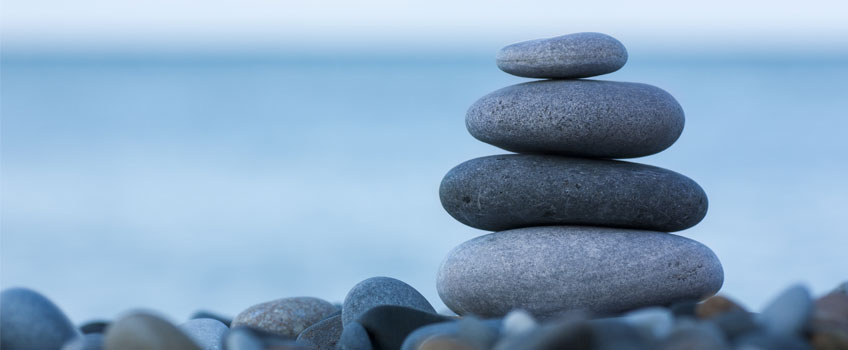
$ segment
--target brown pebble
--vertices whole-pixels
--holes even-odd
[[[307,297],[293,297],[280,299],[255,305],[243,311],[233,319],[232,327],[245,326],[279,335],[288,338],[294,339],[305,329],[337,311],[336,307],[326,301],[317,298]]]
[[[730,299],[723,296],[714,296],[701,303],[696,306],[695,313],[696,317],[704,320],[711,319],[723,313],[734,310],[745,310],[735,302]]]

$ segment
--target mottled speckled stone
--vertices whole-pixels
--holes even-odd
[[[585,80],[557,80],[532,82],[510,86],[491,93],[481,98],[470,107],[466,116],[466,128],[477,139],[509,151],[524,153],[545,153],[597,158],[628,158],[644,156],[657,153],[671,146],[681,134],[685,121],[684,112],[676,100],[666,91],[650,85],[637,83]]]
[[[143,312],[134,312],[121,317],[108,327],[104,336],[104,350],[141,350],[150,349],[173,350],[200,350],[201,348],[175,326],[169,322],[155,315]]]
[[[229,329],[224,323],[216,319],[208,318],[196,318],[188,321],[180,325],[178,328],[204,350],[221,350],[224,337]]]
[[[496,155],[469,160],[452,169],[442,180],[440,194],[442,204],[449,214],[462,223],[480,229],[495,231],[532,226],[553,225],[592,225],[667,231],[678,231],[694,226],[707,214],[707,196],[699,185],[689,178],[669,170],[641,164],[608,160],[597,160],[538,155]]]
[[[717,293],[723,282],[723,271],[719,260],[709,248],[693,240],[667,233],[597,227],[565,226],[547,226],[511,230],[481,236],[466,242],[451,251],[440,267],[437,280],[437,289],[441,298],[450,309],[461,315],[472,314],[484,317],[499,317],[516,308],[524,309],[536,317],[547,318],[571,310],[583,310],[600,314],[615,313],[647,306],[666,305],[685,300],[699,300]]]
[[[522,77],[537,78],[579,78],[588,77],[610,73],[616,71],[625,65],[629,56],[624,46],[617,39],[605,34],[588,32],[565,35],[551,38],[532,40],[509,45],[500,50],[497,56],[497,64],[500,69],[507,73]]]
[[[334,305],[321,299],[310,297],[290,297],[254,305],[240,313],[232,321],[232,328],[245,326],[290,338],[296,338],[303,330],[337,311]]]
[[[0,349],[58,349],[71,340],[80,337],[80,333],[63,312],[47,298],[35,291],[24,288],[10,288],[0,292]]]
[[[298,335],[297,340],[299,342],[313,346],[317,350],[334,350],[340,338],[343,331],[343,328],[341,320],[341,315],[337,313],[337,315],[329,317],[313,325],[306,329]]]
[[[345,325],[356,320],[358,317],[374,307],[382,305],[391,305],[404,306],[435,314],[436,312],[430,303],[415,289],[409,285],[399,280],[388,277],[372,277],[361,282],[356,285],[349,291],[344,300],[342,311],[342,321]]]

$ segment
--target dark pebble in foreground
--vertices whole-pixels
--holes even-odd
[[[98,333],[104,333],[106,328],[108,327],[110,323],[109,321],[96,320],[94,321],[90,321],[83,324],[78,328],[83,334]]]
[[[133,312],[117,319],[107,330],[104,336],[104,349],[111,350],[149,349],[170,350],[200,350],[201,348],[175,326],[169,322],[157,316],[144,312]]]
[[[582,80],[558,80],[525,83],[502,88],[479,99],[468,110],[466,116],[466,126],[471,135],[479,140],[512,152],[525,153],[545,153],[594,158],[629,158],[645,156],[660,152],[671,146],[679,137],[684,127],[685,119],[683,109],[671,95],[662,89],[647,84],[623,82]]]
[[[490,348],[497,339],[498,334],[503,323],[502,319],[479,320],[472,316],[461,318],[463,319],[431,324],[418,328],[407,336],[402,345],[400,350],[417,350],[428,339],[435,337],[439,337],[457,339],[466,343],[473,347],[485,349]]]
[[[232,318],[225,316],[212,312],[201,310],[192,314],[188,319],[199,319],[204,318],[217,320],[221,322],[228,327],[230,327],[232,322]]]
[[[380,305],[372,308],[360,316],[356,321],[364,327],[370,336],[373,347],[378,350],[383,349],[399,349],[407,336],[415,330],[426,325],[448,321],[450,317],[444,316],[429,312],[422,311],[414,308],[392,305]]]
[[[369,350],[374,349],[368,333],[364,327],[359,322],[353,321],[345,325],[341,336],[337,345],[337,350]]]
[[[10,288],[0,292],[0,348],[12,350],[17,349],[58,349],[71,340],[81,336],[81,334],[62,311],[48,299],[37,292],[24,288]]]
[[[299,342],[313,346],[317,350],[331,350],[335,349],[340,338],[343,330],[340,314],[330,317],[310,326],[298,335],[297,340]]]
[[[321,299],[310,297],[291,297],[270,301],[252,306],[238,314],[233,320],[232,327],[245,326],[293,339],[303,330],[337,311],[334,305]]]
[[[512,309],[522,308],[537,317],[546,318],[571,310],[583,310],[599,314],[610,314],[652,305],[667,305],[686,300],[700,300],[716,293],[723,283],[723,270],[717,257],[709,248],[693,240],[676,235],[658,232],[582,226],[546,226],[511,230],[480,236],[462,244],[449,253],[440,268],[437,279],[437,289],[441,298],[448,307],[459,315],[473,314],[483,317],[502,317]]]
[[[363,314],[374,307],[382,305],[393,305],[404,306],[435,314],[436,312],[430,303],[415,289],[406,283],[396,279],[388,277],[372,277],[361,282],[356,285],[349,291],[344,300],[342,311],[342,321],[345,325],[357,319]]]
[[[501,49],[497,56],[497,66],[506,73],[522,77],[537,78],[579,78],[588,77],[610,73],[616,71],[625,65],[628,55],[624,46],[616,39],[606,34],[589,32],[571,34],[550,38],[533,40],[512,44]]]
[[[497,231],[523,227],[553,225],[591,225],[665,231],[678,231],[692,227],[702,220],[707,212],[708,202],[706,194],[696,182],[676,172],[652,166],[628,162],[539,155],[496,155],[469,160],[450,170],[442,180],[439,192],[442,205],[449,214],[462,223],[479,229]]]

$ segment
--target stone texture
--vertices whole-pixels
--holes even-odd
[[[354,286],[347,294],[343,303],[342,314],[342,321],[345,325],[355,320],[370,309],[380,305],[392,305],[405,306],[435,314],[436,312],[430,303],[415,289],[402,281],[388,277],[374,277],[365,280]]]
[[[467,161],[450,170],[443,178],[439,192],[442,204],[448,213],[460,222],[479,229],[496,231],[532,226],[555,225],[592,225],[644,229],[662,231],[678,231],[694,226],[706,215],[708,203],[706,195],[699,185],[689,178],[669,170],[646,165],[620,161],[587,159],[540,155],[517,155],[512,154],[482,157]]]
[[[523,153],[546,153],[595,158],[633,158],[657,153],[671,146],[681,134],[685,121],[684,113],[680,105],[670,94],[659,88],[650,85],[637,83],[587,80],[555,80],[524,83],[500,89],[481,98],[470,107],[466,116],[466,128],[477,139],[509,151]]]
[[[533,78],[579,78],[588,77],[610,73],[616,71],[625,65],[628,55],[624,46],[617,40],[610,36],[601,33],[585,32],[565,35],[552,38],[540,39],[522,42],[507,46],[500,50],[497,56],[497,66],[505,72],[517,76]]]
[[[337,350],[369,350],[373,349],[369,334],[363,326],[359,323],[354,321],[344,325],[344,329],[337,345]]]
[[[548,226],[524,228],[484,235],[463,243],[451,251],[440,267],[437,280],[437,289],[441,298],[448,307],[460,315],[472,314],[484,317],[499,317],[516,308],[522,308],[537,317],[547,318],[569,310],[579,309],[600,314],[615,313],[647,306],[666,305],[685,300],[700,300],[716,293],[723,283],[723,271],[718,259],[712,251],[698,242],[675,235],[658,232],[595,227],[567,226]]]
[[[67,317],[58,307],[45,297],[37,292],[24,288],[9,288],[0,293],[0,349],[58,349],[71,340],[80,337],[80,333]]]
[[[452,318],[404,306],[390,305],[381,305],[369,309],[368,311],[358,317],[356,321],[364,327],[370,336],[371,342],[375,349],[400,349],[406,337],[415,330],[426,325],[448,321]]]
[[[200,350],[200,347],[196,344],[186,335],[169,322],[157,316],[143,312],[133,312],[118,319],[108,328],[104,336],[104,349],[109,350],[142,350],[149,349],[172,350]]]
[[[298,335],[297,340],[299,342],[311,345],[318,350],[334,350],[340,338],[343,331],[343,327],[340,314],[333,316],[325,319],[313,325],[306,329]]]
[[[232,327],[245,326],[290,338],[296,338],[303,330],[337,311],[334,305],[321,299],[310,297],[291,297],[270,301],[252,306],[238,314],[232,321]]]
[[[222,350],[223,338],[229,329],[225,324],[218,320],[209,318],[198,318],[187,321],[178,327],[182,331],[204,350]]]

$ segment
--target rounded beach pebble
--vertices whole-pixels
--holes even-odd
[[[332,350],[336,349],[339,340],[343,331],[343,326],[341,320],[341,314],[329,317],[309,327],[299,334],[297,338],[297,342],[307,344],[315,348],[315,350]]]
[[[361,282],[356,285],[349,291],[344,300],[342,311],[342,323],[345,325],[356,320],[360,316],[372,308],[382,305],[389,305],[404,306],[435,314],[436,312],[430,303],[415,289],[409,285],[399,280],[388,277],[372,277]]]
[[[108,327],[104,336],[104,349],[111,350],[154,349],[171,350],[200,350],[201,348],[175,326],[169,322],[157,316],[143,312],[134,312],[121,317]]]
[[[573,310],[582,310],[599,314],[615,313],[655,305],[666,305],[685,300],[700,300],[715,294],[723,284],[723,270],[717,257],[709,248],[693,240],[671,234],[659,232],[596,227],[568,226],[546,226],[525,228],[488,234],[465,242],[451,251],[440,267],[437,280],[437,289],[441,298],[450,309],[461,315],[471,314],[486,317],[501,317],[514,309],[524,309],[536,317],[545,318]]]
[[[216,319],[206,318],[200,318],[196,319],[192,319],[180,325],[178,328],[182,331],[204,350],[221,350],[224,337],[229,329],[224,323]]]
[[[466,125],[471,135],[482,141],[512,152],[527,153],[545,153],[597,158],[630,158],[650,155],[665,150],[677,140],[684,128],[685,118],[683,109],[671,95],[662,89],[647,84],[623,82],[584,80],[555,80],[532,82],[510,86],[491,93],[479,99],[467,110]]]
[[[672,171],[647,165],[619,161],[586,159],[539,155],[496,155],[469,160],[450,170],[441,182],[440,193],[441,203],[448,213],[460,222],[479,229],[497,231],[532,226],[555,225],[592,225],[667,231],[678,231],[694,226],[706,215],[708,203],[706,195],[699,185],[689,178]]]
[[[334,305],[324,300],[311,297],[290,297],[267,302],[252,306],[238,314],[233,320],[231,327],[245,326],[289,338],[295,338],[305,329],[337,311]]]
[[[37,292],[24,288],[9,288],[0,293],[0,349],[59,349],[67,342],[81,336],[81,334],[62,311],[48,299]]]
[[[628,58],[627,50],[617,39],[605,34],[589,32],[584,32],[544,39],[532,40],[509,45],[500,50],[497,56],[497,66],[506,73],[522,77],[535,78],[555,78],[566,79],[590,77],[610,73],[618,70],[624,66]]]

